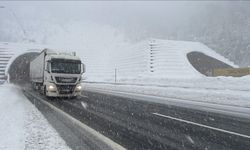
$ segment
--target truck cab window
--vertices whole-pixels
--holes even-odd
[[[68,61],[61,59],[53,59],[51,63],[51,69],[52,73],[64,73],[73,74],[77,74],[81,73],[81,63],[80,61],[72,60],[66,60]]]

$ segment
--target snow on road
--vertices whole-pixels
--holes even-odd
[[[59,135],[47,121],[41,113],[37,109],[37,108],[30,103],[18,88],[13,85],[5,84],[0,86],[0,146],[0,150],[19,150],[26,149],[30,150],[34,149],[38,150],[65,149],[70,149]]]
[[[176,79],[141,79],[142,80],[135,79],[119,81],[118,83],[83,83],[83,87],[88,90],[100,89],[125,92],[142,94],[161,97],[174,98],[190,101],[196,101],[224,105],[244,107],[250,108],[250,84],[246,84],[250,82],[250,75],[245,77],[238,78],[228,77],[224,77],[208,78],[206,77],[198,79],[182,79],[184,80]]]

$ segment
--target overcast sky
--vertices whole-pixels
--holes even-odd
[[[146,32],[146,36],[156,36],[160,35],[164,36],[171,31],[185,28],[185,25],[191,22],[193,16],[197,16],[206,9],[208,5],[221,5],[227,7],[229,5],[237,7],[236,4],[244,2],[205,1],[176,1],[178,2],[170,1],[32,1],[15,1],[5,2],[0,1],[0,6],[5,6],[5,8],[0,10],[0,20],[9,19],[13,21],[17,21],[11,14],[12,10],[20,21],[22,23],[28,20],[35,20],[51,22],[58,24],[65,24],[71,21],[88,22],[93,22],[102,25],[109,25],[119,29],[120,30],[132,34],[139,31],[139,34]],[[202,19],[206,20],[206,16]]]
[[[62,23],[66,21],[72,20],[83,21],[91,21],[102,24],[108,24],[114,26],[122,27],[140,25],[149,26],[154,25],[160,26],[167,23],[169,24],[173,24],[181,22],[194,13],[199,12],[199,9],[203,9],[204,5],[208,2],[185,2],[157,1],[159,2],[151,1],[121,1],[117,2],[113,1],[92,1],[94,2],[86,1],[77,1],[73,2],[69,1],[55,1],[51,2],[49,1],[41,2],[37,1],[31,2],[30,1],[24,2],[25,1],[17,2],[12,1],[10,2],[0,2],[0,6],[1,4],[7,8],[1,10],[1,14],[6,14],[8,17],[8,8],[14,11],[20,19],[44,19],[48,18],[54,21]]]
[[[133,19],[137,18],[143,19],[155,17],[161,17],[170,19],[174,19],[173,16],[177,18],[188,13],[189,14],[195,11],[200,8],[208,2],[187,2],[179,1],[181,2],[161,1],[117,1],[119,2],[113,1],[51,1],[53,2],[47,1],[42,2],[40,1],[36,1],[32,2],[28,1],[27,2],[23,1],[19,2],[12,1],[10,2],[0,2],[0,4],[12,9],[21,17],[25,17],[29,18],[40,17],[45,15],[49,15],[60,20],[67,19],[93,20],[100,22],[118,22],[122,20]]]

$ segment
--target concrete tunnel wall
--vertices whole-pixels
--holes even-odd
[[[31,62],[35,57],[39,55],[39,53],[37,52],[28,52],[23,54],[22,54],[15,58],[9,66],[8,71],[9,77],[9,81],[10,83],[19,84],[24,84],[29,82],[30,80],[29,73],[30,69],[29,71],[30,60]]]

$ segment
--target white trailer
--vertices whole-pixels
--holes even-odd
[[[36,90],[40,90],[43,94],[49,97],[75,97],[81,94],[81,83],[82,75],[85,71],[84,65],[81,62],[80,58],[75,55],[75,53],[59,53],[48,49],[44,49],[35,59],[30,62],[30,77],[32,85]]]

